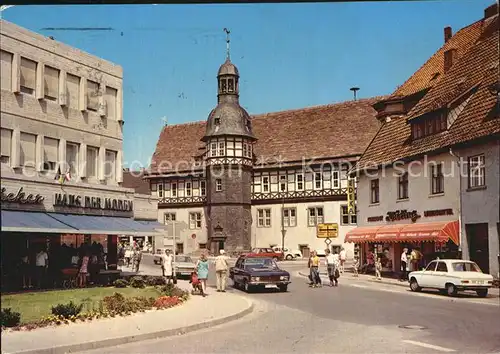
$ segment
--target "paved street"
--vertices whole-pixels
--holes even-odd
[[[381,284],[366,286],[345,279],[338,288],[325,287],[317,289],[309,289],[304,278],[295,275],[287,293],[268,292],[248,294],[229,288],[230,292],[247,296],[256,302],[254,313],[240,320],[216,327],[187,335],[143,342],[98,350],[102,353],[191,353],[195,352],[212,353],[284,353],[299,352],[322,353],[434,353],[445,352],[468,353],[500,353],[500,306],[480,304],[429,295],[416,296],[398,287],[388,287]],[[294,276],[303,265],[287,265],[285,266]],[[400,328],[405,325],[424,327],[416,329]],[[213,273],[208,282],[213,286]]]

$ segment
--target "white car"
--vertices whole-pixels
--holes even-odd
[[[297,258],[301,259],[302,257],[302,252],[301,254],[300,250],[291,250],[287,248],[284,248],[284,259],[289,260],[297,259]],[[282,253],[282,251],[281,247],[273,247],[273,249],[275,252]]]
[[[410,289],[415,292],[419,291],[423,288],[429,288],[443,290],[450,296],[455,296],[458,291],[471,290],[475,291],[479,297],[486,297],[488,293],[488,289],[493,285],[493,276],[488,274],[484,274],[475,262],[455,259],[438,259],[429,263],[425,270],[411,272],[408,278],[410,282]]]

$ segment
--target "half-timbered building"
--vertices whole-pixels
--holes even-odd
[[[214,252],[221,248],[231,251],[246,250],[255,247],[282,246],[283,234],[285,248],[300,249],[305,256],[313,249],[325,250],[324,239],[317,239],[317,225],[323,223],[339,223],[338,237],[332,239],[332,248],[346,246],[343,241],[345,233],[356,225],[356,213],[348,214],[346,189],[349,170],[361,155],[379,128],[376,112],[372,105],[381,98],[364,99],[313,107],[250,116],[239,104],[239,74],[237,68],[228,58],[218,71],[218,104],[205,121],[165,126],[161,133],[146,178],[150,181],[151,194],[159,198],[158,211],[159,221],[166,223],[175,235],[178,251],[187,253],[206,248]],[[352,255],[352,245],[347,253]]]

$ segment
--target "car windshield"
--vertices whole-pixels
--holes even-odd
[[[192,259],[190,257],[186,256],[176,256],[176,259],[175,257],[176,262],[192,263]]]
[[[453,271],[460,272],[482,272],[476,263],[470,262],[453,262],[452,265]]]
[[[245,269],[252,268],[273,269],[277,269],[278,267],[277,265],[272,258],[248,258],[250,259],[246,259],[244,265]]]

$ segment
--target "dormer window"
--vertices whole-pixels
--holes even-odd
[[[216,125],[220,125],[220,118],[215,118],[214,121],[215,126]]]
[[[411,122],[412,139],[415,140],[447,130],[447,115],[445,111],[440,111],[425,118],[419,119],[415,122]]]

